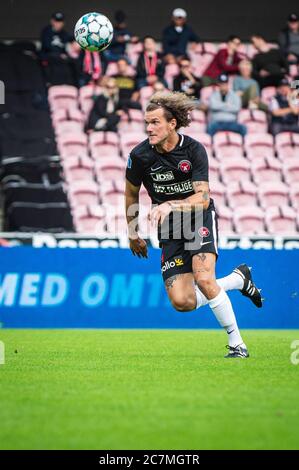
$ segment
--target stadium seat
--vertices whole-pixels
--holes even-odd
[[[295,183],[299,182],[299,158],[295,158],[292,157],[284,159],[284,160],[282,164],[283,169],[283,173],[285,181],[290,185],[294,183]]]
[[[226,205],[226,190],[225,185],[220,182],[214,181],[213,181],[210,186],[211,197],[213,198],[217,207],[221,205]]]
[[[272,86],[267,86],[261,90],[261,99],[265,104],[269,105],[272,98],[276,95],[277,91],[276,92],[276,87]]]
[[[50,106],[53,111],[57,109],[68,109],[73,107],[77,107],[78,95],[78,91],[76,87],[69,85],[58,85],[54,86],[51,86],[48,91],[48,98]]]
[[[239,113],[238,118],[238,122],[246,126],[247,130],[247,133],[267,133],[268,127],[267,116],[265,112],[260,110],[256,110],[242,109]]]
[[[200,92],[200,99],[203,104],[209,105],[209,101],[210,97],[212,94],[217,88],[218,87],[211,85],[213,86],[207,86],[202,88]]]
[[[141,110],[137,109],[129,109],[128,112],[122,115],[118,127],[120,133],[127,132],[134,132],[138,131],[143,132],[145,131],[145,125],[143,113]]]
[[[282,165],[280,161],[276,158],[270,157],[257,157],[251,161],[251,169],[253,177],[254,182],[258,185],[261,183],[268,181],[281,181],[282,177]]]
[[[100,236],[105,234],[106,230],[105,209],[100,205],[90,205],[86,206],[80,206],[73,208],[73,218],[75,227],[77,232],[87,234]]]
[[[120,142],[121,150],[123,158],[127,159],[127,158],[129,154],[133,148],[144,140],[148,138],[146,134],[142,132],[137,131],[135,132],[124,133],[120,134]]]
[[[250,169],[250,165],[248,161],[243,157],[233,157],[231,158],[227,158],[220,162],[220,170],[222,181],[227,185],[234,181],[249,181],[251,177]]]
[[[265,232],[264,215],[264,211],[260,207],[256,206],[242,206],[237,208],[239,210],[234,211],[234,222],[235,228],[237,233],[241,235],[250,235],[257,234],[261,235]]]
[[[216,133],[213,138],[213,146],[216,158],[220,160],[228,158],[238,157],[238,158],[243,156],[243,143],[241,135],[233,132],[228,132],[222,131]]]
[[[265,208],[272,206],[279,206],[288,205],[289,201],[289,187],[284,183],[277,181],[273,182],[268,181],[260,184],[258,189],[259,199],[260,205]]]
[[[293,208],[297,210],[298,213],[299,207],[299,182],[295,182],[297,183],[293,183],[290,188],[290,197]]]
[[[71,156],[64,160],[63,159],[64,174],[67,182],[71,182],[75,180],[93,180],[93,161],[88,157],[84,156],[73,157]]]
[[[83,133],[73,132],[69,133],[58,137],[57,142],[60,153],[63,158],[67,158],[69,156],[85,156],[88,154],[87,143],[87,135]]]
[[[250,181],[245,181],[241,180],[239,181],[235,181],[231,183],[227,186],[226,193],[228,203],[232,210],[241,206],[253,206],[257,205],[257,188],[255,184]]]
[[[67,121],[62,121],[57,124],[55,128],[55,132],[58,139],[61,135],[66,135],[70,133],[82,133],[83,129],[82,122],[74,121],[69,121],[71,120]]]
[[[274,140],[272,135],[267,133],[256,133],[252,134],[245,135],[244,144],[244,148],[248,159],[252,160],[259,157],[274,157]]]
[[[165,79],[170,89],[174,88],[173,87],[173,80],[175,76],[179,74],[179,66],[176,64],[167,64],[165,67]]]
[[[100,192],[102,203],[107,205],[111,205],[115,207],[115,210],[120,207],[124,212],[124,192],[123,187],[124,189],[123,180],[118,184],[113,180],[108,180],[104,182],[101,182],[100,187]]]
[[[83,180],[73,181],[69,186],[69,198],[71,207],[75,207],[81,205],[97,205],[99,202],[99,188],[96,182],[89,180]]]
[[[209,180],[212,182],[218,182],[219,180],[220,173],[219,166],[219,162],[216,158],[210,157],[209,158]]]
[[[137,62],[139,55],[143,50],[143,44],[140,42],[136,43],[128,43],[127,46],[127,54],[133,67],[137,66]]]
[[[153,94],[154,92],[154,88],[151,86],[145,86],[140,89],[140,102],[142,106],[142,109],[145,110],[145,108],[150,98]]]
[[[126,164],[124,160],[119,157],[111,158],[113,157],[106,157],[104,156],[100,158],[95,162],[95,169],[98,181],[101,182],[118,180],[123,181],[125,177],[125,172]]]
[[[81,109],[85,116],[88,116],[93,106],[94,101],[95,97],[96,97],[101,94],[102,90],[102,87],[93,85],[88,85],[81,87],[79,90],[79,104]]]
[[[217,205],[218,222],[219,232],[221,234],[231,234],[234,232],[233,219],[233,211],[228,207],[224,205]]]
[[[283,234],[287,235],[288,234],[292,235],[292,234],[296,233],[297,229],[296,220],[296,213],[294,209],[289,206],[275,206],[273,207],[269,207],[266,212],[266,222],[267,228],[269,233],[273,235],[279,234]]]
[[[299,153],[299,134],[288,132],[283,132],[276,135],[275,140],[275,146],[277,153],[278,158],[282,160],[289,157],[298,157]]]
[[[97,160],[103,156],[119,156],[119,138],[117,134],[113,132],[104,132],[100,131],[98,132],[93,132],[89,134],[89,146],[91,153],[92,157]]]

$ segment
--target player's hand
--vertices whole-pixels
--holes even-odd
[[[156,227],[159,223],[162,224],[167,216],[169,215],[172,210],[172,206],[171,206],[170,202],[166,202],[157,206],[153,209],[149,215],[149,218],[151,222]]]
[[[129,244],[131,251],[134,256],[137,255],[140,259],[140,257],[144,258],[148,258],[147,244],[146,244],[145,240],[144,240],[139,237],[135,239],[129,239]]]

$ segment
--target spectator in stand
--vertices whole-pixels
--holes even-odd
[[[188,95],[196,98],[200,98],[201,80],[192,73],[192,67],[191,62],[188,56],[180,58],[179,64],[180,68],[180,73],[174,78],[173,87],[174,91],[179,91],[183,92]]]
[[[282,52],[285,57],[290,65],[299,63],[299,17],[296,13],[291,13],[288,18],[287,25],[280,33],[278,39],[279,44]]]
[[[117,132],[117,126],[123,114],[128,112],[130,108],[140,109],[141,108],[140,104],[130,100],[120,98],[120,92],[115,78],[111,77],[104,77],[100,84],[103,88],[103,93],[96,98],[94,105],[89,116],[86,128],[87,132],[92,130],[99,131],[108,131]]]
[[[277,93],[272,99],[269,106],[271,114],[270,130],[274,136],[281,132],[299,132],[299,126],[298,122],[299,110],[298,98],[299,97],[295,96],[295,100],[291,92],[291,88],[288,80],[285,78],[280,81],[278,88],[277,89]]]
[[[260,99],[260,91],[259,86],[256,80],[252,78],[252,63],[247,59],[243,59],[239,64],[239,75],[236,76],[233,81],[233,90],[240,96],[242,103],[242,108],[259,109],[267,111],[267,107],[266,104],[262,103]]]
[[[136,81],[134,76],[132,76],[132,72],[130,69],[127,59],[124,57],[117,60],[117,67],[118,69],[117,74],[113,75],[113,78],[115,78],[119,91],[120,98],[123,102],[123,100],[130,100],[137,101],[139,97],[139,93],[137,90]]]
[[[203,86],[207,86],[212,85],[217,83],[217,78],[220,74],[224,73],[229,74],[237,74],[239,71],[238,66],[242,58],[238,52],[238,50],[241,44],[241,41],[239,37],[235,35],[230,35],[227,40],[227,48],[221,48],[216,54],[204,72],[202,78],[202,82]]]
[[[222,73],[218,78],[218,83],[219,89],[214,91],[211,96],[209,102],[210,119],[208,125],[207,132],[212,136],[219,131],[229,131],[238,133],[244,136],[246,133],[246,128],[244,125],[237,123],[238,114],[241,108],[241,100],[237,93],[229,89],[229,78],[227,74]]]
[[[258,52],[254,57],[252,62],[253,66],[253,76],[258,82],[261,89],[267,86],[277,86],[288,70],[288,64],[283,54],[280,49],[276,49],[269,45],[261,35],[256,34],[251,36],[251,42],[258,51]]]
[[[67,45],[73,41],[73,37],[64,29],[64,14],[60,12],[57,12],[52,14],[49,25],[48,25],[42,30],[40,39],[41,41],[41,48],[40,55],[47,85],[54,85],[65,84],[76,85],[76,72],[73,61],[68,55],[67,50]]]
[[[143,41],[143,52],[139,56],[137,63],[136,70],[136,76],[138,89],[139,89],[145,86],[152,86],[158,81],[163,82],[167,85],[164,79],[165,67],[161,54],[157,52],[157,46],[156,42],[154,38],[150,36],[146,36]]]
[[[176,8],[172,14],[172,24],[165,28],[162,34],[163,53],[165,57],[165,61],[168,63],[174,63],[176,59],[187,54],[187,47],[189,43],[199,43],[199,37],[195,33],[191,27],[186,23],[187,19],[187,14],[185,10],[181,8]]]
[[[129,30],[126,23],[126,14],[120,10],[115,13],[115,17],[114,32],[112,41],[109,47],[104,52],[106,58],[109,62],[113,61],[114,62],[126,55],[126,45],[130,43],[134,43],[138,42],[139,38],[137,36],[133,36]]]
[[[75,64],[77,72],[77,85],[80,87],[93,83],[97,82],[102,76],[104,76],[108,65],[103,53],[86,51],[82,49],[76,41],[74,41],[68,45],[67,50],[69,55],[73,60]]]

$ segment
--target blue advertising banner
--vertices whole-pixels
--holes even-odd
[[[208,306],[192,312],[181,313],[174,310],[170,304],[166,295],[160,273],[160,250],[150,248],[148,260],[135,258],[128,249],[72,249],[20,247],[16,248],[0,248],[0,320],[2,327],[44,328],[215,328],[218,324]],[[217,267],[217,276],[221,277],[229,273],[239,264],[245,262],[254,268],[253,272],[257,285],[262,287],[265,302],[263,309],[256,309],[250,301],[238,292],[229,292],[241,328],[299,328],[299,277],[298,273],[299,255],[298,250],[221,250]]]

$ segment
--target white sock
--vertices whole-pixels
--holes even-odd
[[[230,299],[229,298],[225,291],[221,288],[219,294],[214,298],[209,301],[209,305],[221,326],[225,329],[228,335],[228,341],[230,346],[234,347],[241,344],[245,346],[238,328],[235,316]]]
[[[231,290],[236,290],[234,289],[240,290],[242,289],[244,285],[244,281],[240,275],[234,272],[232,272],[232,273],[222,278],[221,278],[216,281],[218,285],[226,291]]]
[[[232,273],[222,278],[216,280],[217,284],[225,291],[232,290],[240,290],[242,289],[244,285],[244,281],[240,275],[236,273],[232,272]],[[208,300],[200,290],[196,283],[194,283],[197,302],[196,309],[205,305],[208,304]]]

